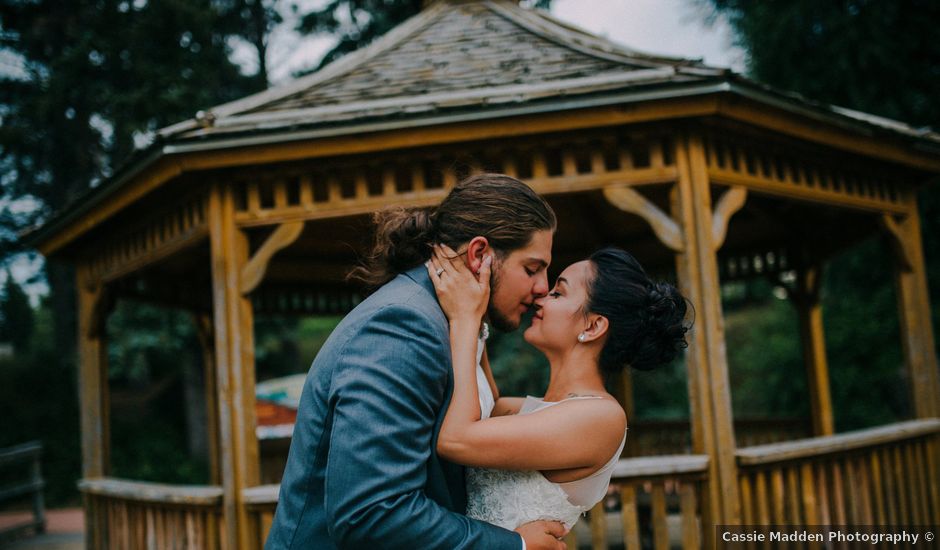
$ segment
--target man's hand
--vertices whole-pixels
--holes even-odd
[[[526,546],[526,550],[567,550],[566,544],[560,539],[567,534],[567,531],[562,523],[555,521],[536,521],[524,524],[515,529],[524,539]]]

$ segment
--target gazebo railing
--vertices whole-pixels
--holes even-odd
[[[216,549],[226,547],[220,537],[224,531],[222,523],[222,488],[215,486],[172,485],[107,478],[80,480],[79,487],[85,498],[86,523],[88,527],[87,547],[97,549],[123,548],[128,549]]]
[[[248,510],[253,519],[253,523],[258,526],[257,532],[259,539],[255,544],[254,548],[263,548],[266,539],[272,524],[279,493],[280,484],[271,484],[244,489],[242,492],[242,496],[247,505]]]
[[[607,511],[611,500],[599,502],[589,513],[588,524],[590,528],[591,546],[594,550],[607,550],[610,546],[636,550],[651,546],[657,550],[680,547],[684,550],[699,549],[701,545],[700,507],[702,482],[706,478],[709,459],[704,455],[672,455],[624,459],[618,462],[611,480],[612,497],[620,506],[619,522],[609,525]],[[569,548],[579,548],[576,529],[565,538]],[[677,512],[679,521],[677,526],[669,520],[669,516],[675,517]]]
[[[0,488],[0,505],[20,500],[27,496],[31,499],[33,517],[27,521],[0,529],[0,543],[8,539],[14,538],[22,533],[33,531],[39,533],[44,532],[46,524],[43,492],[45,484],[41,474],[41,465],[42,443],[34,441],[18,445],[0,449],[0,469],[13,471],[19,473],[19,467],[23,464],[28,464],[28,479],[24,481],[18,481]],[[5,471],[5,477],[10,473]]]
[[[927,525],[940,523],[940,464],[937,459],[940,448],[940,419],[926,419],[898,423],[854,432],[740,449],[736,452],[743,523],[754,525]]]

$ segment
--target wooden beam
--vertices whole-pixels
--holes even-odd
[[[606,199],[613,205],[623,211],[637,215],[644,219],[649,224],[660,241],[667,247],[676,252],[682,252],[685,247],[683,232],[673,219],[631,187],[624,185],[611,185],[604,188],[603,192]]]
[[[105,477],[110,469],[110,415],[107,358],[107,347],[104,336],[105,309],[101,305],[104,301],[102,286],[92,284],[87,266],[81,264],[76,271],[76,286],[78,294],[78,309],[79,327],[78,336],[79,358],[79,392],[81,411],[82,466],[83,478],[87,479]]]
[[[673,214],[685,236],[685,248],[676,258],[680,290],[692,303],[696,313],[695,324],[689,336],[691,340],[686,359],[688,373],[694,453],[708,455],[710,460],[703,498],[703,533],[711,533],[714,524],[739,524],[741,505],[738,494],[738,474],[734,456],[735,442],[724,332],[724,328],[717,260],[712,230],[714,221],[706,157],[702,137],[693,133],[678,138],[675,156],[680,177],[671,198]],[[705,536],[703,542],[710,547],[715,544],[713,537]]]
[[[744,206],[747,196],[747,188],[736,186],[731,188],[723,194],[717,205],[713,214],[712,229],[712,239],[715,250],[719,250],[724,242],[731,217]]]
[[[932,326],[926,268],[923,253],[919,215],[913,198],[909,214],[895,224],[889,222],[886,226],[893,228],[896,233],[892,233],[905,253],[896,263],[895,278],[898,296],[899,317],[903,353],[908,371],[916,418],[940,417],[940,375]]]
[[[195,312],[191,317],[202,352],[204,372],[204,386],[207,410],[206,419],[207,423],[206,432],[209,437],[208,447],[209,459],[209,483],[213,485],[221,485],[219,446],[220,441],[218,387],[214,346],[214,334],[211,316]]]
[[[914,253],[910,248],[910,244],[909,240],[905,238],[904,232],[900,224],[893,215],[886,213],[880,217],[880,222],[888,237],[893,251],[895,255],[896,264],[898,268],[906,272],[912,272],[914,261]]]
[[[822,267],[817,265],[797,270],[796,287],[787,293],[797,309],[811,407],[814,436],[834,435],[834,420],[825,343],[821,303],[819,298],[822,279]]]
[[[244,295],[250,294],[260,283],[263,279],[269,263],[274,254],[296,241],[302,232],[304,227],[303,221],[281,223],[262,245],[252,258],[247,262],[241,272],[240,283],[240,292]]]
[[[257,528],[253,515],[249,514],[242,496],[242,489],[259,485],[260,471],[258,444],[256,436],[253,316],[251,301],[240,292],[239,279],[248,259],[248,243],[245,233],[236,227],[234,217],[234,200],[232,188],[217,184],[210,191],[208,216],[210,231],[213,310],[214,344],[218,390],[219,452],[223,490],[223,516],[228,547],[246,550],[253,546]]]
[[[709,173],[712,182],[732,186],[743,186],[755,192],[793,200],[805,201],[825,205],[843,207],[861,211],[874,213],[891,212],[901,214],[906,213],[906,207],[889,201],[846,194],[838,191],[825,190],[807,186],[780,182],[767,178],[720,168],[710,168]]]
[[[936,154],[922,153],[913,147],[874,135],[860,135],[861,132],[841,128],[833,124],[823,123],[809,117],[797,115],[754,101],[728,94],[718,102],[718,114],[741,122],[829,147],[835,148],[870,157],[933,172],[940,172],[940,161]]]

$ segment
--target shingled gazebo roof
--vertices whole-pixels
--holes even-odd
[[[433,5],[366,48],[349,55],[322,70],[288,84],[211,109],[197,119],[166,128],[160,134],[166,138],[188,140],[203,137],[389,118],[399,119],[425,117],[434,114],[535,103],[548,98],[569,97],[654,84],[688,83],[725,74],[724,70],[707,68],[697,61],[644,55],[566,25],[537,10],[528,10],[508,2],[443,2]]]
[[[160,130],[160,138],[175,142],[203,141],[249,134],[271,133],[382,121],[427,120],[443,116],[471,115],[475,117],[502,116],[507,109],[576,108],[587,102],[598,104],[729,91],[763,95],[765,100],[788,103],[791,109],[809,109],[834,121],[878,128],[940,143],[937,133],[871,115],[809,102],[795,95],[781,94],[742,78],[726,69],[705,66],[701,61],[643,54],[564,23],[539,10],[524,9],[514,2],[440,0],[368,47],[349,55],[315,73],[276,88],[201,112],[194,119]]]

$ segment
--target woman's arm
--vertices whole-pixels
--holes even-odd
[[[454,375],[454,392],[438,436],[437,450],[441,456],[451,461],[471,466],[507,469],[534,470],[554,470],[601,466],[616,452],[624,434],[625,418],[620,404],[608,399],[582,400],[567,402],[533,414],[505,416],[481,420],[475,372],[476,345],[480,323],[489,295],[489,263],[484,261],[478,280],[452,251],[436,251],[428,266],[429,273],[437,291],[442,308],[450,321],[450,334]]]

